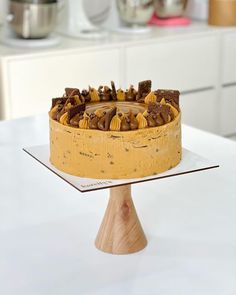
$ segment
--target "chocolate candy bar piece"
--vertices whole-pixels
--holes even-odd
[[[90,120],[89,124],[89,128],[92,129],[98,129],[98,123],[100,119],[101,118],[99,118],[96,116],[95,116]]]
[[[163,105],[159,103],[149,103],[148,107],[148,111],[150,114],[154,114],[157,115],[157,114],[161,116],[165,124],[166,123],[169,121],[170,110],[170,107],[167,105]]]
[[[137,100],[139,100],[143,98],[150,92],[151,92],[151,86],[152,84],[151,80],[147,80],[139,82],[138,87],[138,91]]]
[[[52,104],[51,108],[52,108],[57,104],[65,104],[65,103],[67,99],[66,97],[60,97],[56,98],[52,98]]]
[[[159,89],[154,92],[157,98],[157,101],[161,101],[162,98],[165,98],[166,102],[170,103],[173,106],[179,110],[179,98],[180,92],[177,90],[169,90]]]
[[[79,89],[75,88],[65,88],[65,93],[67,97],[74,96],[75,95],[79,95],[80,97],[80,93]]]
[[[114,107],[110,110],[106,112],[108,113],[105,114],[105,129],[104,129],[105,131],[109,130],[110,123],[113,117],[113,115],[114,117],[116,113],[116,109],[118,108]]]
[[[72,118],[77,114],[81,112],[84,112],[85,110],[85,104],[83,104],[85,103],[81,104],[71,107],[68,111],[68,124]]]
[[[112,93],[111,93],[113,100],[117,100],[117,94],[115,85],[114,81],[111,81],[111,83]]]
[[[133,86],[134,85],[130,85],[130,87],[125,93],[125,100],[128,101],[134,101],[136,99],[137,93]]]
[[[112,99],[112,90],[107,86],[100,86],[98,89],[99,96],[101,101],[108,101]]]
[[[159,112],[159,108],[160,104],[155,102],[151,103],[149,103],[148,106],[148,113],[152,113],[157,114]]]
[[[85,100],[85,102],[90,102],[91,98],[88,90],[84,89],[83,89],[81,93],[82,97],[83,96]]]

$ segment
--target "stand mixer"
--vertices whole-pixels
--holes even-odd
[[[94,25],[89,19],[85,11],[84,4],[84,0],[61,0],[60,3],[58,28],[58,32],[65,35],[72,37],[78,37],[90,39],[91,38],[101,38],[107,35],[107,32],[100,28]]]
[[[57,0],[4,0],[4,19],[3,28],[1,36],[1,42],[6,45],[19,47],[30,48],[45,47],[50,46],[57,45],[60,41],[59,37],[53,34],[57,21],[57,13],[58,5]]]

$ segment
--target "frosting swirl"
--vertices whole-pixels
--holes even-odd
[[[151,103],[156,102],[156,97],[153,91],[151,92],[146,96],[144,100],[145,104],[147,104]]]
[[[146,128],[148,126],[147,121],[143,115],[142,113],[138,113],[136,117],[136,118],[138,122],[138,128],[141,129]]]
[[[98,89],[97,91],[95,88],[91,88],[90,86],[89,90],[90,98],[91,98],[91,102],[99,102],[100,100]]]
[[[87,112],[84,112],[83,119],[79,121],[79,128],[84,129],[89,129],[89,122],[90,118],[89,117],[86,113]]]
[[[116,114],[112,119],[110,123],[110,130],[113,131],[120,131],[121,127],[121,120],[118,114]]]
[[[67,120],[68,122],[68,113],[67,112],[63,114],[60,118],[59,122],[64,125],[68,125]]]

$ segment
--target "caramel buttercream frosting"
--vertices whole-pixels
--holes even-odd
[[[84,129],[89,129],[89,124],[90,118],[86,112],[84,112],[83,119],[79,121],[79,128]]]
[[[98,90],[94,89],[96,88],[91,88],[90,86],[89,91],[89,93],[91,101],[92,102],[96,102],[100,101],[99,93]]]
[[[118,89],[117,94],[117,100],[120,101],[125,101],[125,93],[122,89]]]
[[[108,128],[112,131],[120,131],[121,127],[121,119],[119,115],[117,113],[112,119],[110,123],[110,128]]]
[[[148,126],[147,121],[143,114],[142,113],[138,113],[136,117],[136,118],[138,122],[138,128],[141,129],[146,128]]]
[[[144,101],[146,105],[147,104],[151,103],[156,102],[156,97],[153,91],[152,91],[145,97]]]

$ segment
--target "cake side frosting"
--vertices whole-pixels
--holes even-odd
[[[105,131],[75,128],[61,124],[50,117],[50,162],[58,169],[72,175],[83,177],[102,179],[114,179],[137,178],[157,174],[165,171],[175,166],[180,162],[182,150],[181,143],[181,113],[179,112],[171,122],[160,126],[123,132],[121,131]]]

